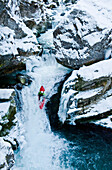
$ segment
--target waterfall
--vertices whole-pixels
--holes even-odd
[[[51,169],[53,170],[60,169],[60,158],[62,155],[61,151],[67,145],[63,140],[60,140],[58,136],[55,136],[51,130],[50,125],[48,118],[46,114],[46,110],[45,105],[42,110],[39,109],[38,100],[38,92],[41,85],[43,85],[45,89],[45,93],[46,97],[45,103],[54,94],[55,94],[57,89],[54,88],[55,84],[63,80],[65,74],[67,74],[70,70],[56,63],[56,61],[53,53],[52,52],[53,45],[52,41],[52,37],[49,43],[49,37],[52,33],[52,30],[47,30],[49,31],[44,34],[42,34],[39,38],[39,42],[44,44],[43,45],[44,49],[42,57],[32,56],[30,56],[26,63],[27,74],[32,77],[32,83],[28,86],[24,86],[24,87],[21,92],[22,110],[20,110],[18,117],[21,120],[22,128],[24,127],[24,132],[25,142],[24,146],[20,144],[20,149],[18,153],[16,155],[16,162],[13,170],[18,169],[28,170],[41,169]]]

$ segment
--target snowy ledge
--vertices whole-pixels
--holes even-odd
[[[11,96],[15,91],[14,89],[0,89],[0,101],[3,100],[10,100]]]
[[[112,68],[111,70],[112,63],[112,59],[107,60],[101,61],[90,66],[84,66],[78,70],[73,71],[72,74],[64,84],[61,96],[61,102],[58,114],[60,118],[60,119],[63,123],[66,122],[69,124],[73,124],[74,125],[78,123],[92,123],[99,124],[102,126],[108,127],[112,128],[112,122],[111,124],[112,118],[112,88],[111,90],[112,84]],[[77,84],[78,82],[78,86],[76,86]]]

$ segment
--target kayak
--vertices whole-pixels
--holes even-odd
[[[45,97],[43,98],[41,97],[40,101],[38,97],[39,104],[39,108],[42,109],[44,105],[45,101]]]

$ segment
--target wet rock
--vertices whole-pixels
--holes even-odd
[[[27,27],[31,29],[33,29],[35,27],[36,23],[35,21],[31,19],[30,21],[30,19],[25,21],[24,21]]]
[[[77,3],[77,0],[65,0],[62,2],[66,5],[68,5],[68,3],[70,4],[74,4]]]
[[[29,18],[34,18],[34,15],[38,14],[37,15],[37,19],[40,18],[41,18],[41,14],[44,13],[44,5],[43,1],[40,0],[36,2],[37,1],[29,1],[29,2],[26,0],[21,0],[19,4],[18,4],[20,12],[21,17],[26,18],[24,17]]]
[[[62,12],[60,16],[64,16],[65,15],[64,11],[63,14]]]
[[[42,0],[46,3],[44,4],[48,4],[48,0]]]
[[[17,70],[21,70],[19,71],[24,70],[26,69],[26,65],[24,61],[22,60],[24,59],[17,58],[12,55],[2,55],[4,56],[0,55],[0,77],[2,77],[11,73]]]
[[[21,83],[23,85],[27,85],[31,83],[32,81],[30,76],[23,74],[19,74],[18,73],[17,78],[18,83]],[[21,89],[21,86],[20,87]]]
[[[22,90],[22,85],[23,84],[19,83],[17,84],[16,84],[15,88],[18,90]]]
[[[38,55],[41,53],[39,49],[40,48],[34,49],[32,47],[29,51],[29,49],[23,49],[19,47],[17,49],[19,55],[21,56],[25,56]],[[25,46],[28,44],[29,46],[29,42],[27,42],[27,44]]]

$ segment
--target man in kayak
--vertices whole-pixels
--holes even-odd
[[[41,86],[39,92],[38,93],[39,101],[41,97],[44,96],[45,96],[45,90],[43,86]]]

